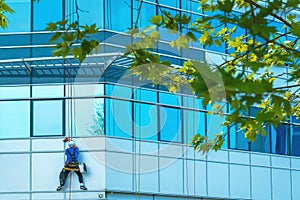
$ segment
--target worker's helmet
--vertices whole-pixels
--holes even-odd
[[[75,145],[75,141],[72,140],[68,142],[68,146],[71,147],[73,147]]]

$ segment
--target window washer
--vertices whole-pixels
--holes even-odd
[[[82,190],[86,190],[88,189],[84,186],[82,173],[80,171],[78,158],[79,152],[78,146],[77,148],[75,142],[68,137],[64,139],[64,143],[68,141],[68,145],[69,147],[65,150],[65,154],[67,158],[65,162],[65,166],[64,167],[60,173],[59,177],[60,185],[56,190],[58,191],[62,190],[65,183],[67,177],[70,172],[73,171],[77,174],[80,184],[80,189]]]

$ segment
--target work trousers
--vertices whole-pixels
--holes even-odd
[[[60,178],[59,176],[60,181],[60,185],[62,186],[64,185],[69,173],[72,171],[72,170],[67,169],[64,168],[60,173]],[[73,170],[74,171],[77,175],[80,183],[83,183],[83,177],[81,172],[79,171],[81,170]]]

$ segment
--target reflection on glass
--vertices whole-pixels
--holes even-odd
[[[1,29],[0,32],[18,32],[26,31],[26,32],[30,31],[31,24],[30,22],[31,0],[6,0],[7,3],[15,12],[11,14],[9,13],[6,14],[7,17],[9,22],[9,26],[5,30]]]
[[[118,97],[130,99],[132,98],[132,89],[129,87],[120,86],[107,84],[105,86],[105,95],[109,96],[113,96]]]
[[[30,135],[30,102],[28,101],[1,101],[0,104],[0,119],[1,123],[0,128],[0,138],[18,138],[29,137]]]
[[[232,126],[229,131],[230,144],[230,148],[234,149],[245,150],[249,150],[249,142],[247,138],[245,138],[244,133],[244,131],[240,130],[239,126],[237,124],[236,126]]]
[[[44,30],[49,22],[54,22],[62,20],[62,0],[52,0],[50,1],[44,1],[34,2],[34,30]]]
[[[300,156],[300,126],[298,125],[292,125],[292,129],[291,144],[291,155],[294,156]],[[300,124],[300,119],[298,119],[295,117],[293,117],[292,120],[293,123],[297,123]]]
[[[253,151],[259,152],[270,153],[271,147],[271,141],[270,126],[266,126],[268,127],[265,127],[266,134],[264,137],[262,134],[258,134],[255,141],[250,143],[250,150]],[[254,107],[250,107],[249,112],[249,113],[251,117],[255,117],[257,112],[259,112],[260,108]]]
[[[129,28],[131,28],[131,20],[129,20],[131,15],[131,0],[118,1],[112,0],[107,0],[106,3],[106,11],[107,17],[104,19],[106,19],[105,28],[123,32],[128,31]]]
[[[172,93],[170,93],[160,92],[159,95],[159,102],[165,104],[179,106],[181,101],[181,98],[180,100],[181,96],[180,95],[176,95]]]
[[[157,140],[158,138],[157,133],[158,135],[158,123],[157,118],[158,120],[157,114],[158,114],[157,110],[157,106],[153,105],[137,103],[135,103],[134,106],[134,129],[135,137],[140,139],[151,140]]]
[[[98,99],[94,99],[94,104],[93,115],[91,116],[92,120],[91,124],[87,125],[86,128],[89,135],[103,135],[104,133],[104,101],[101,97],[100,99],[96,98]],[[80,101],[84,101],[86,100],[82,100]]]
[[[272,147],[272,153],[280,154],[284,155],[288,154],[288,141],[289,129],[289,125],[283,124],[279,124],[276,128],[273,126],[271,126],[271,131],[272,143],[271,141]]]
[[[104,24],[103,17],[103,0],[87,0],[89,1],[83,0],[78,0],[78,4],[79,8],[84,12],[81,12],[80,17],[80,23],[83,25],[91,25],[95,23],[97,28],[103,28],[103,22]]]
[[[186,110],[184,110],[183,113],[183,117],[184,143],[190,143],[192,137],[196,134],[206,135],[205,134],[205,114],[202,112]]]
[[[105,99],[105,122],[106,134],[110,136],[114,136],[130,138],[132,137],[132,103],[127,101],[114,100],[110,99]]]
[[[50,101],[34,101],[33,104],[33,136],[37,136],[56,135],[61,135],[63,134],[62,127],[62,101],[60,100],[52,100]]]
[[[135,89],[134,92],[134,99],[137,100],[145,101],[150,102],[156,103],[157,101],[157,92],[143,89]]]
[[[180,111],[179,109],[166,107],[161,107],[160,110],[160,139],[163,141],[182,142],[181,124],[182,122],[181,118]]]

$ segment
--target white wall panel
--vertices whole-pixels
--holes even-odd
[[[64,165],[64,154],[62,153],[33,153],[32,156],[32,190],[35,191],[55,191],[56,188],[59,184],[59,174]]]
[[[245,164],[249,164],[249,158],[250,156],[248,152],[244,152],[230,151],[229,154],[229,161],[232,163]]]
[[[0,192],[28,192],[30,189],[30,168],[29,166],[30,162],[29,158],[30,160],[29,154],[1,154],[0,157],[1,162],[0,167],[0,171],[1,183]]]
[[[83,175],[84,182],[88,190],[104,190],[105,188],[105,153],[103,152],[81,152],[79,157],[81,164],[82,162],[86,163],[87,167],[87,173]],[[75,189],[79,189],[79,183],[75,173]]]
[[[203,161],[196,161],[190,160],[186,161],[185,159],[183,166],[184,164],[184,194],[189,195],[193,195],[195,194],[201,196],[206,196],[207,194],[206,170],[206,163]]]
[[[65,194],[61,192],[57,192],[54,190],[52,190],[51,193],[33,193],[32,196],[32,200],[64,200]]]
[[[133,152],[133,149],[132,140],[121,139],[111,138],[106,138],[106,147],[105,147],[107,151],[115,151],[120,152],[129,153]]]
[[[177,194],[183,194],[183,160],[179,159],[164,158],[160,158],[159,160],[160,172],[160,192],[164,193]]]
[[[237,165],[232,164],[231,166],[230,164],[230,191],[231,197],[238,198],[250,198],[250,181],[251,183],[250,176],[250,168],[249,166]]]
[[[286,157],[274,155],[271,156],[272,167],[286,168],[290,168],[290,158],[286,156]]]
[[[72,138],[75,140],[76,144],[79,148],[82,151],[86,151],[101,150],[105,150],[105,137],[89,137],[85,138]]]
[[[136,191],[149,192],[153,193],[159,192],[159,189],[158,184],[159,186],[158,177],[159,170],[158,163],[158,157],[148,156],[141,156],[140,159],[137,156],[137,159],[133,158],[135,167],[134,170],[134,183],[135,189]]]
[[[300,198],[300,171],[294,171],[293,169],[292,174],[292,194],[293,198],[291,199],[295,200],[299,200]]]
[[[38,138],[40,139],[33,139],[32,142],[32,150],[35,151],[59,151],[64,150],[64,143],[62,138],[60,139],[42,139]]]
[[[183,146],[181,145],[174,144],[168,143],[170,144],[165,143],[161,143],[160,145],[159,143],[159,155],[161,156],[165,156],[170,157],[179,158],[183,156]]]
[[[252,165],[265,166],[270,166],[270,157],[269,155],[257,154],[253,154],[255,153],[251,154],[251,163]]]
[[[271,200],[271,175],[270,168],[262,167],[253,167],[251,168],[252,184],[252,198],[256,200]]]
[[[290,200],[291,198],[291,181],[290,172],[289,170],[277,169],[273,169],[272,172],[272,184],[273,200]]]
[[[156,142],[151,142],[137,141],[133,141],[133,145],[135,146],[136,152],[143,154],[154,155],[158,156],[158,143]]]
[[[106,188],[109,190],[127,190],[132,191],[133,189],[133,156],[129,154],[106,152]]]
[[[0,194],[0,200],[26,200],[30,199],[30,194]]]
[[[30,140],[0,140],[0,152],[20,152],[29,151],[30,149]]]
[[[207,160],[210,161],[215,161],[228,162],[228,151],[222,150],[220,150],[216,152],[215,151],[211,151],[207,156]]]
[[[229,195],[229,190],[228,185],[229,181],[228,172],[228,166],[227,164],[217,163],[213,163],[209,162],[207,166],[208,184],[208,194],[209,196],[218,197],[223,197],[221,198],[228,197]]]
[[[294,169],[300,170],[300,158],[291,158],[291,168]]]

